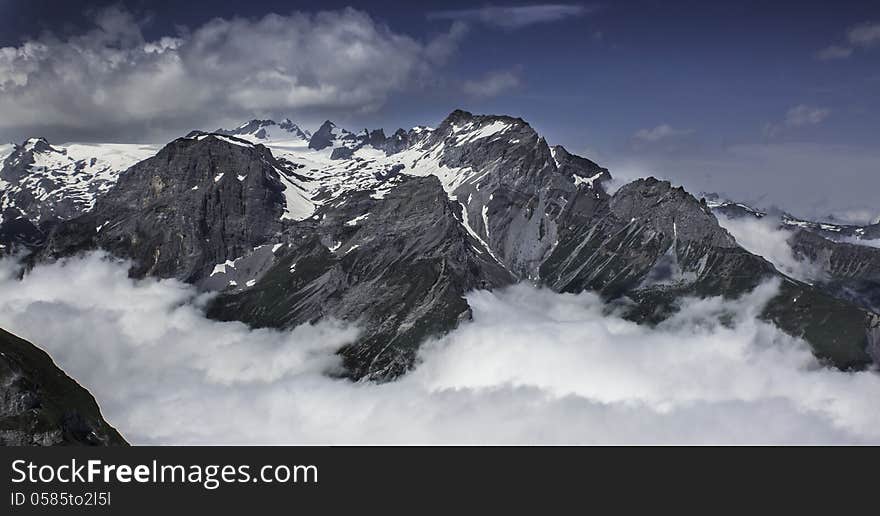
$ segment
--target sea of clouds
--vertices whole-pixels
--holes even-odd
[[[686,299],[679,314],[652,329],[629,322],[591,293],[560,294],[522,284],[496,292],[478,291],[467,295],[475,318],[450,334],[423,347],[418,367],[398,381],[381,384],[349,381],[326,375],[340,367],[335,351],[358,336],[356,328],[330,321],[282,332],[205,319],[201,309],[208,297],[177,281],[128,279],[127,264],[96,254],[37,267],[19,281],[16,261],[0,260],[0,325],[47,350],[57,364],[94,394],[107,420],[135,444],[459,443],[880,443],[880,376],[875,372],[846,373],[819,366],[805,344],[755,317],[778,286],[769,282],[739,300]],[[719,322],[723,315],[733,316],[730,325]]]

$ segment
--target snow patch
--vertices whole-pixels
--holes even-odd
[[[253,148],[253,144],[244,142],[239,140],[224,136],[220,135],[211,135],[214,137],[222,141],[238,146],[248,148]]]
[[[601,172],[589,178],[585,178],[581,176],[575,175],[573,176],[574,180],[575,186],[579,186],[581,184],[587,184],[591,188],[593,188],[593,182],[598,179],[604,174]]]
[[[452,132],[456,135],[456,146],[464,145],[475,141],[493,136],[497,134],[502,134],[514,126],[512,124],[500,121],[495,121],[491,123],[476,129],[472,129],[474,123],[470,122],[462,126],[457,126],[453,125]]]
[[[364,220],[369,217],[370,213],[366,213],[348,221],[343,225],[348,226],[357,226],[360,221]]]
[[[281,217],[282,221],[287,219],[298,221],[304,220],[310,217],[314,214],[316,207],[315,203],[308,197],[305,194],[301,188],[292,180],[281,174],[282,181],[284,182],[285,210]]]
[[[459,202],[462,209],[462,217],[461,224],[472,237],[482,244],[485,249],[499,264],[503,264],[493,252],[489,246],[470,225],[468,215],[467,206],[463,203]]]
[[[231,260],[227,260],[223,263],[215,265],[212,272],[209,276],[213,276],[217,274],[225,274],[229,271],[227,269],[235,269],[235,262]]]

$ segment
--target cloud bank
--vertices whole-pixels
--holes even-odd
[[[255,114],[314,109],[326,114],[346,110],[372,111],[383,105],[392,94],[418,85],[454,51],[465,30],[459,23],[433,40],[423,42],[395,32],[363,12],[351,9],[313,13],[270,14],[258,19],[216,18],[201,26],[153,40],[145,39],[139,21],[132,13],[116,6],[98,12],[89,31],[62,39],[49,33],[16,46],[0,48],[0,129],[60,127],[109,134],[134,127],[196,127],[222,119],[250,118]]]
[[[6,259],[0,266],[0,326],[40,343],[61,367],[93,392],[106,418],[134,443],[743,443],[880,442],[880,416],[874,408],[880,392],[880,378],[874,373],[846,373],[820,368],[804,344],[754,317],[776,288],[769,283],[739,301],[686,300],[680,314],[652,330],[626,321],[613,313],[593,294],[563,295],[522,285],[498,292],[475,292],[468,296],[475,320],[425,348],[417,368],[399,381],[378,385],[330,378],[323,373],[339,365],[333,351],[353,338],[356,331],[334,322],[301,327],[289,332],[250,330],[240,323],[206,321],[197,307],[204,300],[188,286],[172,281],[128,280],[125,265],[92,254],[82,259],[38,267],[22,281],[14,279],[15,264]],[[719,324],[722,314],[732,315],[733,325]]]

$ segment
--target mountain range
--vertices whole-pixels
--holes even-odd
[[[449,332],[472,315],[464,294],[475,289],[498,289],[521,281],[568,294],[593,290],[639,323],[653,325],[674,314],[682,296],[739,296],[776,277],[781,287],[761,315],[784,331],[807,341],[818,359],[840,369],[863,369],[880,356],[880,249],[863,244],[880,237],[880,225],[849,226],[800,220],[788,214],[771,214],[708,194],[697,197],[665,181],[646,177],[612,190],[610,172],[596,163],[549,143],[521,118],[473,114],[456,109],[434,128],[421,126],[387,135],[381,130],[348,131],[327,120],[312,134],[291,121],[253,120],[231,130],[195,131],[161,146],[107,144],[59,146],[35,137],[10,149],[0,173],[0,253],[22,255],[29,266],[100,249],[131,262],[131,277],[174,278],[217,293],[205,311],[210,319],[243,321],[253,327],[290,328],[329,317],[353,323],[362,331],[355,342],[341,350],[347,378],[390,382],[416,365],[418,349],[428,338]],[[819,264],[826,275],[810,282],[787,276],[766,259],[743,248],[718,221],[716,216],[778,219],[798,257]],[[14,442],[47,442],[33,426],[16,423],[2,407],[0,426],[16,429]],[[33,385],[51,392],[51,360],[31,373]],[[118,442],[106,423],[91,411],[99,445]],[[68,436],[46,408],[34,412],[56,426],[56,435]],[[64,437],[62,442],[83,442],[82,438]]]

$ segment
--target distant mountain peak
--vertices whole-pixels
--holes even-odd
[[[15,145],[15,150],[26,153],[31,152],[31,153],[52,152],[59,152],[63,154],[67,153],[62,149],[58,149],[52,146],[46,138],[42,137],[34,137],[26,139],[21,145]]]
[[[329,120],[326,120],[312,136],[309,141],[309,148],[315,150],[321,150],[332,145],[336,136],[334,132],[336,128],[335,124]]]
[[[14,146],[13,150],[0,164],[0,203],[3,213],[0,217],[0,222],[17,218],[35,225],[29,233],[28,241],[38,241],[36,226],[73,218],[92,209],[96,199],[114,185],[120,172],[136,162],[152,155],[155,151],[155,147],[144,145],[109,144],[80,145],[76,144],[52,145],[46,138],[38,137],[28,139]],[[0,249],[12,242],[3,236],[9,232],[0,228]]]
[[[455,123],[457,125],[464,123],[468,123],[485,124],[495,122],[499,122],[530,127],[530,125],[523,119],[519,117],[513,117],[508,115],[492,114],[476,114],[460,109],[454,109],[443,121],[440,125]]]
[[[280,128],[301,138],[304,140],[307,140],[311,138],[311,133],[308,131],[301,128],[290,119],[286,118],[279,124],[279,128]]]
[[[213,132],[216,134],[241,137],[253,141],[264,141],[287,140],[293,138],[297,138],[306,141],[312,137],[308,132],[302,129],[289,118],[285,118],[280,124],[270,119],[253,119],[240,125],[240,126],[234,129],[218,129]]]
[[[330,120],[326,120],[312,136],[309,140],[309,148],[316,150],[321,150],[330,147],[344,147],[349,149],[353,149],[364,145],[369,138],[369,134],[366,129],[359,135],[338,126]],[[346,156],[351,154],[346,152]]]

